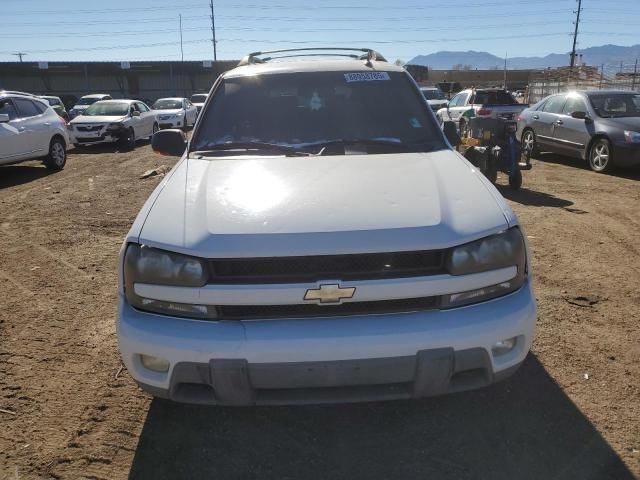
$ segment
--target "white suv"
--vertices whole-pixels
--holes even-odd
[[[59,117],[52,108],[44,101],[35,96],[25,93],[0,91],[0,165],[18,162],[31,159],[42,158],[46,167],[53,170],[62,170],[66,163],[66,152],[69,142],[65,120]]]
[[[159,130],[157,112],[153,111],[144,103],[136,100],[105,100],[94,103],[81,114],[73,119],[69,125],[73,141],[75,146],[85,146],[103,143],[118,143],[121,149],[133,149],[137,139],[150,137]]]
[[[346,60],[300,60],[271,62],[254,53],[218,78],[189,143],[180,130],[162,130],[153,137],[152,147],[158,152],[183,156],[143,206],[121,249],[117,330],[122,359],[133,377],[148,393],[178,401],[227,405],[303,403],[419,397],[481,387],[511,375],[525,359],[533,338],[536,312],[525,239],[513,212],[488,180],[449,145],[411,75],[369,50],[358,50],[357,58]]]

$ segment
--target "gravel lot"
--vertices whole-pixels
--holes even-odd
[[[144,143],[131,153],[118,153],[109,148],[72,151],[65,171],[51,174],[36,161],[0,168],[0,409],[0,479],[80,478],[103,479],[137,478],[412,479],[623,479],[640,477],[640,212],[640,171],[605,176],[592,173],[578,162],[544,154],[525,175],[523,191],[503,190],[518,214],[530,240],[539,310],[538,332],[533,350],[522,369],[512,379],[484,390],[416,401],[327,406],[236,409],[187,406],[151,399],[140,391],[120,365],[115,336],[116,266],[119,246],[135,215],[159,179],[139,179],[145,170],[174,161],[154,154]]]

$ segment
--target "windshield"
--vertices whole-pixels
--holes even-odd
[[[203,94],[195,94],[197,95],[192,95],[190,99],[192,103],[204,103],[206,100],[208,96],[209,95]]]
[[[77,103],[77,105],[91,105],[98,101],[100,99],[96,98],[90,98],[82,97]]]
[[[640,94],[631,93],[627,94],[623,93],[617,93],[613,94],[607,94],[589,95],[590,102],[597,114],[601,117],[609,118],[628,117],[636,117],[640,116]]]
[[[496,90],[494,91],[476,91],[475,98],[471,104],[486,105],[520,105],[514,98],[511,94],[503,90]]]
[[[205,151],[225,143],[256,142],[304,148],[314,146],[319,150],[325,143],[327,150],[324,154],[345,154],[343,143],[364,143],[388,151],[394,146],[411,146],[411,150],[420,151],[446,148],[441,131],[422,102],[418,101],[418,93],[404,73],[394,72],[362,72],[356,73],[334,72],[305,72],[290,74],[273,74],[225,79],[216,91],[191,144],[191,151]],[[388,148],[380,148],[383,143]],[[371,153],[367,148],[363,153]]]
[[[129,104],[125,103],[97,102],[92,105],[84,111],[83,116],[124,116],[128,114],[129,108]]]
[[[159,99],[152,105],[152,109],[157,110],[182,109],[182,100],[176,99]]]
[[[423,95],[426,100],[444,100],[445,98],[443,94],[440,90],[436,89],[421,89],[421,91]]]

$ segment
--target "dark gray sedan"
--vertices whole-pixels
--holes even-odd
[[[640,93],[628,91],[595,91],[574,91],[549,96],[522,112],[518,119],[517,137],[521,142],[523,148],[529,148],[534,155],[539,151],[549,151],[587,160],[591,169],[597,172],[605,172],[616,166],[640,166]]]

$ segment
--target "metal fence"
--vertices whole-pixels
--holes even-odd
[[[551,71],[531,79],[528,90],[528,103],[533,104],[549,95],[572,90],[590,90],[607,89],[636,91],[640,89],[640,67],[636,64],[622,64],[614,68],[610,65],[602,65],[595,72],[595,68],[585,73],[577,69],[572,77],[568,74],[560,78]]]

